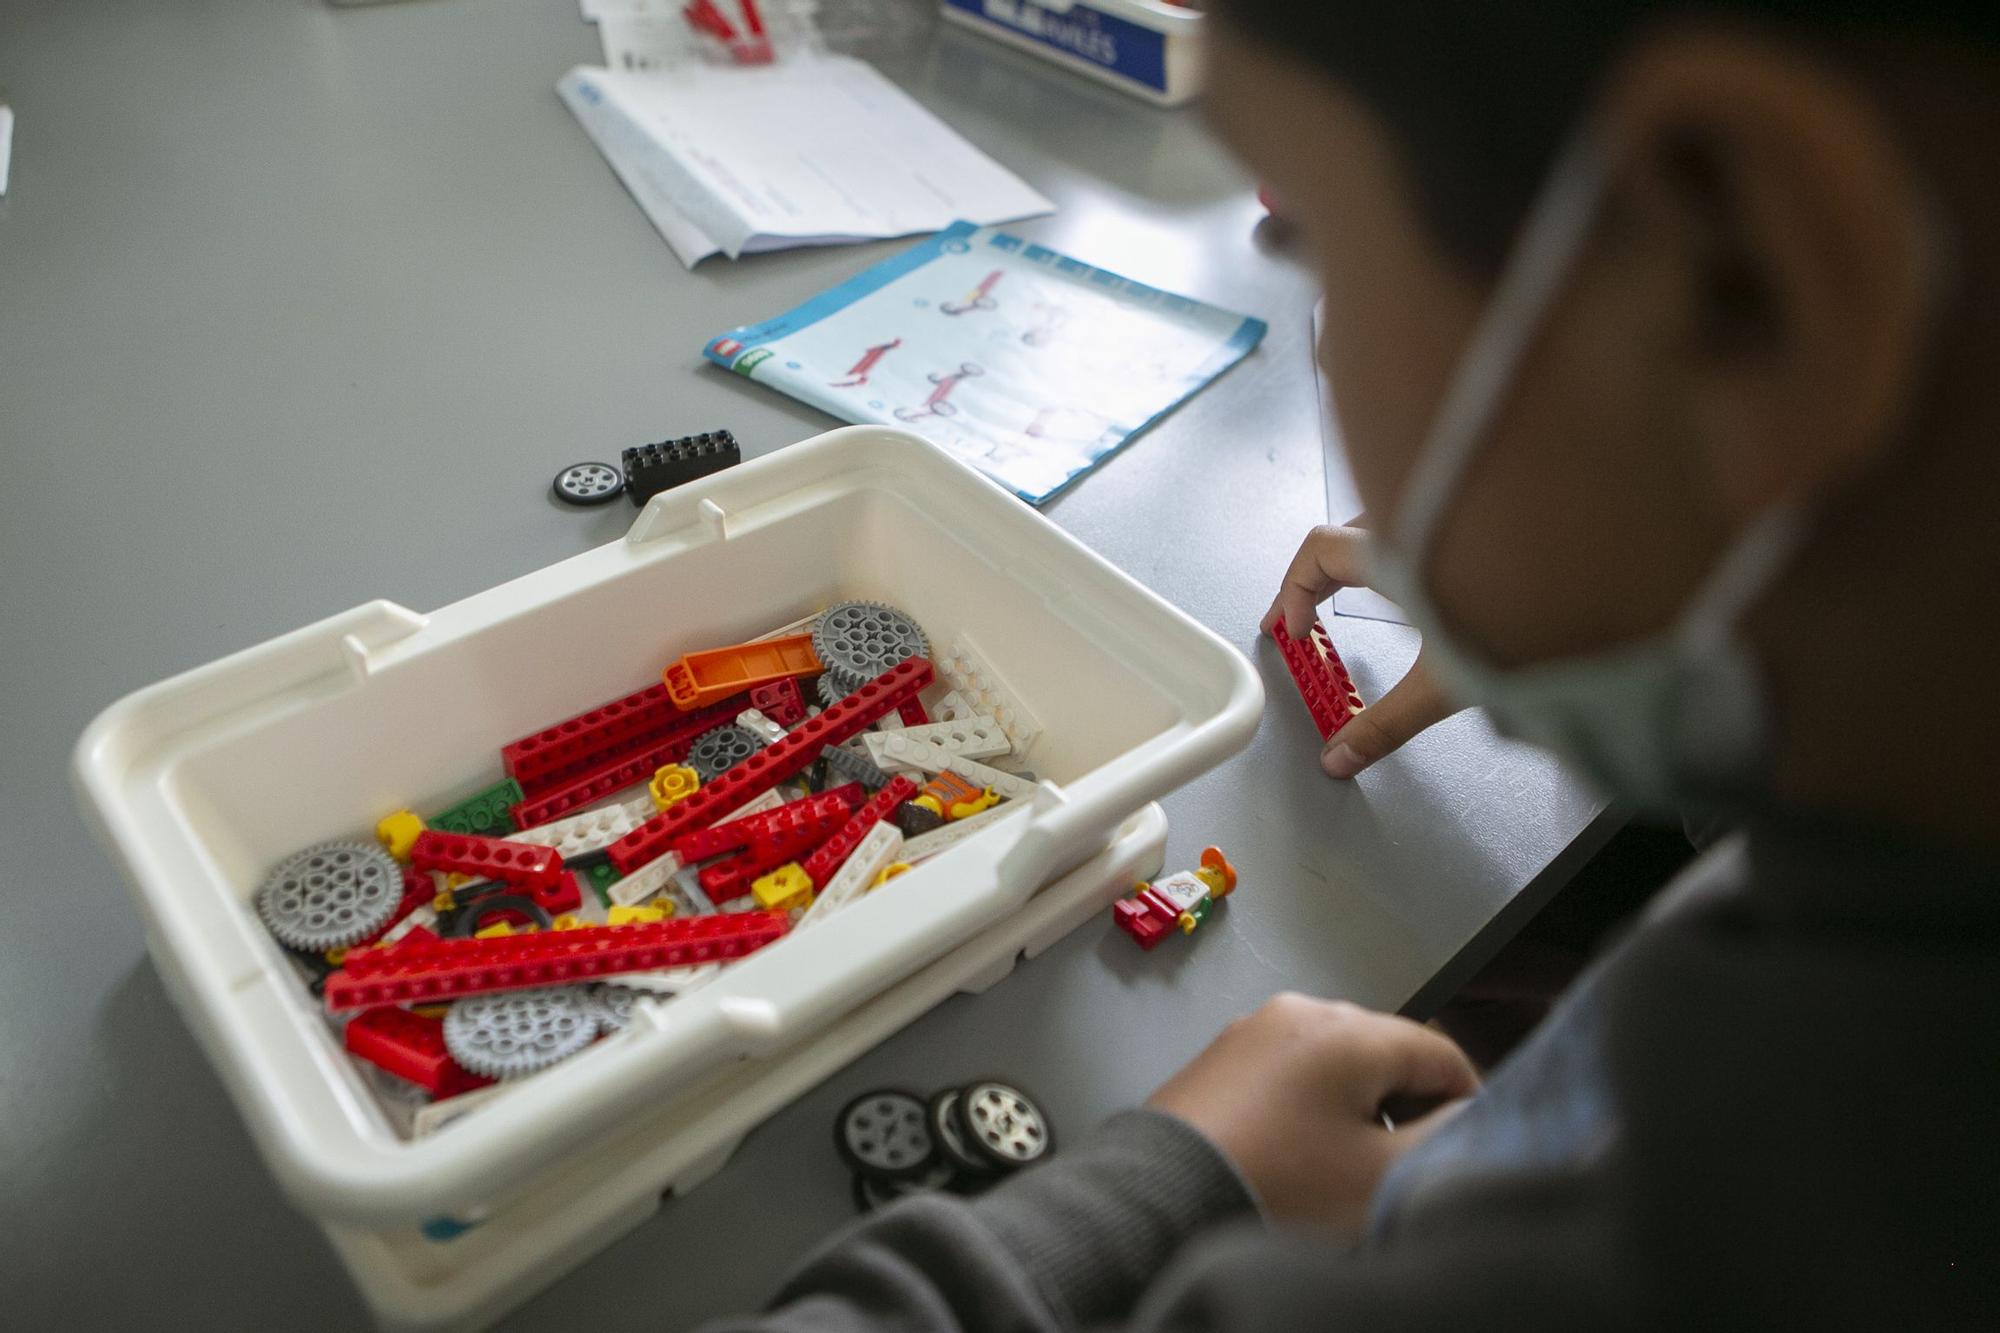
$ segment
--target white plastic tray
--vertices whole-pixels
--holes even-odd
[[[1016,910],[1036,890],[1095,853],[1131,813],[1246,745],[1262,708],[1261,686],[1243,656],[971,470],[909,433],[859,426],[829,433],[652,499],[625,538],[425,615],[379,600],[140,691],[110,707],[84,731],[73,764],[85,807],[132,882],[156,963],[285,1188],[313,1216],[377,1229],[492,1207],[538,1184],[523,1162],[560,1174],[573,1145],[685,1093],[724,1062],[794,1048],[814,1032]],[[740,640],[852,595],[879,598],[911,611],[940,645],[967,634],[1044,726],[1028,762],[1044,781],[1022,810],[813,928],[759,952],[699,990],[429,1138],[401,1140],[247,902],[270,865],[299,846],[368,829],[388,809],[431,808],[464,791],[503,742],[647,683],[660,664],[687,649]]]

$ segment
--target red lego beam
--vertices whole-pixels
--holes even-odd
[[[825,832],[830,833],[861,801],[862,789],[859,783],[850,783],[768,810],[690,832],[673,841],[672,850],[683,862],[689,864],[740,849],[762,850],[776,841],[791,841],[786,835],[795,828],[816,827],[819,820],[830,819]]]
[[[917,794],[917,785],[907,775],[897,775],[873,797],[835,834],[821,845],[801,865],[816,889],[825,885],[835,874],[876,824],[889,817],[897,806]]]
[[[581,904],[580,891],[573,876],[565,870],[560,853],[554,848],[475,835],[466,835],[427,830],[416,838],[411,851],[411,868],[419,872],[442,871],[498,881],[522,889],[551,914],[572,910]]]
[[[1324,627],[1316,620],[1305,640],[1292,640],[1281,618],[1273,626],[1271,633],[1277,645],[1323,740],[1328,739],[1356,715],[1364,706],[1347,670],[1334,650]]]
[[[544,824],[648,779],[661,767],[684,759],[696,737],[674,735],[634,754],[610,760],[563,786],[514,804],[510,810],[518,826],[524,830]]]
[[[607,853],[612,864],[626,874],[666,853],[677,838],[712,821],[720,814],[734,809],[814,763],[823,747],[849,739],[930,684],[935,673],[929,660],[912,656],[792,730],[784,738],[762,749],[610,845]]]
[[[740,700],[726,700],[697,710],[683,711],[673,704],[663,685],[656,684],[502,747],[502,769],[522,785],[525,796],[538,796],[573,785],[586,776],[632,758],[640,751],[656,752],[680,740],[689,744],[703,732],[731,721],[743,706]],[[672,762],[676,755],[659,762]]]
[[[494,1080],[470,1073],[452,1060],[443,1037],[442,1020],[391,1006],[360,1013],[345,1025],[344,1046],[353,1055],[420,1086],[441,1099],[490,1085]]]
[[[694,965],[737,958],[782,937],[789,927],[786,913],[747,912],[673,919],[636,925],[590,927],[479,939],[454,938],[349,952],[343,967],[327,976],[323,994],[329,1013],[436,1002],[469,995],[572,983],[614,973]]]

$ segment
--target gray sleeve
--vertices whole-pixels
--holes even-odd
[[[1149,1110],[1120,1113],[1087,1141],[973,1201],[933,1195],[911,1199],[852,1225],[822,1246],[791,1276],[764,1315],[709,1324],[707,1333],[826,1333],[884,1329],[955,1331],[1078,1329],[1125,1317],[1178,1249],[1196,1233],[1229,1221],[1255,1219],[1256,1202],[1230,1164],[1200,1134],[1173,1117]]]

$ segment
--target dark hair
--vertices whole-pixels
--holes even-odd
[[[1488,272],[1497,266],[1537,189],[1607,67],[1638,32],[1680,19],[1750,21],[1824,45],[1901,37],[1971,41],[1989,47],[2000,41],[2000,3],[1990,0],[1713,0],[1707,3],[1640,0],[1217,0],[1217,17],[1248,37],[1333,75],[1382,117],[1401,150],[1427,219],[1447,252]]]

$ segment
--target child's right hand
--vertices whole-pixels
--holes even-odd
[[[1422,650],[1404,677],[1380,698],[1367,706],[1329,739],[1321,755],[1321,766],[1331,777],[1348,779],[1461,707],[1448,701],[1427,669]],[[1358,526],[1321,526],[1309,533],[1293,560],[1279,592],[1259,627],[1267,634],[1281,616],[1291,637],[1304,638],[1317,615],[1318,605],[1344,586],[1367,586],[1368,530]]]

